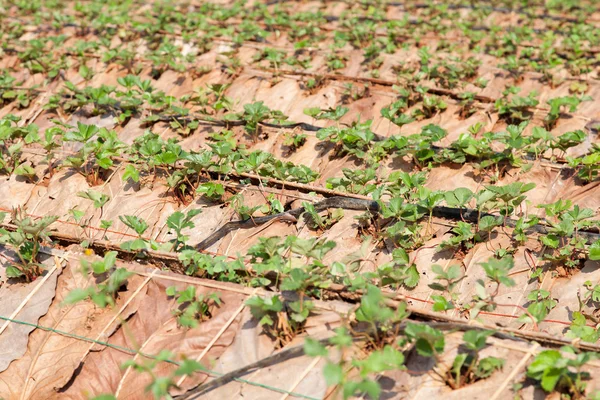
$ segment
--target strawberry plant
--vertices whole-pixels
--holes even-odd
[[[101,208],[107,203],[110,198],[108,195],[89,189],[90,190],[78,192],[77,196],[82,198],[87,199],[92,201],[95,208]]]
[[[327,216],[323,217],[321,216],[312,203],[307,202],[303,202],[302,205],[304,209],[304,215],[306,215],[310,226],[314,229],[319,229],[323,231],[328,229],[337,222],[343,217],[343,209],[338,209],[331,211],[327,210]]]
[[[219,183],[211,182],[207,182],[199,185],[196,190],[197,193],[201,194],[209,200],[215,202],[221,202],[222,198],[225,193],[225,189],[223,185]]]
[[[122,142],[120,142],[115,131],[110,131],[104,128],[99,128],[93,125],[86,125],[78,122],[77,129],[65,133],[64,137],[64,141],[76,142],[80,144],[80,149],[75,155],[67,157],[62,167],[71,167],[86,178],[87,182],[93,186],[100,184],[104,180],[104,176],[110,169],[113,165],[113,159],[120,155],[121,151],[125,146]]]
[[[155,371],[161,363],[170,362],[175,358],[174,354],[167,350],[162,350],[159,354],[152,358],[139,361],[135,358],[121,363],[121,369],[131,368],[138,373],[147,373],[150,377],[150,382],[145,388],[145,392],[150,392],[155,399],[173,399],[169,393],[170,389],[177,388],[177,382],[181,377],[190,376],[198,372],[205,372],[206,368],[199,362],[189,359],[184,359],[181,363],[177,363],[179,367],[166,376],[159,376]],[[110,398],[105,398],[99,399],[97,396],[96,400],[113,400]]]
[[[339,387],[340,394],[345,400],[358,395],[366,394],[371,398],[380,398],[382,389],[380,383],[371,376],[387,371],[400,370],[404,369],[405,358],[400,350],[391,345],[387,345],[383,348],[372,351],[366,359],[352,361],[350,365],[358,370],[358,377],[347,373],[348,367],[347,362],[343,359],[339,361],[331,357],[326,346],[311,338],[307,338],[304,343],[304,351],[306,355],[313,357],[323,357],[327,359],[323,372],[326,385]],[[328,341],[332,345],[339,351],[343,352],[352,349],[353,339],[345,328],[336,328],[336,335]]]
[[[527,376],[532,379],[540,383],[543,390],[549,393],[554,392],[563,393],[570,396],[575,399],[581,399],[585,398],[586,379],[590,377],[587,372],[582,371],[582,367],[587,363],[597,358],[596,354],[587,352],[577,353],[571,348],[564,347],[560,350],[572,354],[572,358],[564,356],[557,350],[545,350],[539,353],[527,369]]]
[[[402,100],[398,100],[390,105],[381,109],[381,116],[398,126],[401,127],[410,123],[414,121],[414,118],[402,112],[408,107],[406,101]]]
[[[50,242],[49,233],[49,226],[57,220],[58,216],[47,216],[36,220],[26,215],[23,209],[18,208],[12,212],[11,218],[16,227],[14,231],[9,231],[0,227],[0,243],[12,247],[15,251],[18,261],[10,263],[6,269],[6,275],[10,278],[23,278],[29,282],[34,280],[43,273],[43,266],[39,259],[39,253],[40,247],[43,242]],[[0,220],[4,219],[5,213],[0,213],[1,217]]]
[[[342,171],[344,178],[327,178],[326,188],[334,190],[366,195],[374,191],[377,187],[376,182],[370,183],[376,179],[376,172],[374,168],[368,168],[364,170],[353,170],[345,168]]]
[[[591,182],[598,178],[600,174],[600,146],[594,143],[590,154],[577,158],[567,157],[568,164],[573,168],[576,168],[578,177],[585,183]]]
[[[175,297],[179,308],[173,312],[177,319],[179,325],[188,328],[194,328],[198,326],[199,322],[210,319],[213,316],[211,310],[221,304],[221,300],[215,292],[207,296],[196,293],[196,286],[188,286],[185,290],[178,291],[176,287],[172,286],[166,289],[166,294],[171,297]]]
[[[420,356],[427,357],[432,357],[438,361],[440,356],[443,352],[445,347],[445,340],[443,332],[426,324],[420,324],[408,322],[404,332],[408,340],[413,343],[416,351]]]
[[[295,132],[286,132],[283,137],[283,144],[287,149],[286,155],[288,156],[293,153],[305,144],[307,138],[306,134]]]
[[[486,338],[494,333],[491,331],[485,331],[471,330],[464,333],[463,338],[464,345],[466,352],[459,353],[455,358],[450,369],[446,372],[445,381],[452,389],[458,389],[482,379],[489,377],[494,371],[502,368],[505,360],[495,357],[480,358],[480,351],[486,347]]]
[[[244,121],[246,130],[255,143],[261,136],[260,124],[266,121],[272,121],[276,124],[282,124],[288,117],[284,115],[281,111],[276,110],[272,110],[265,106],[263,101],[253,103],[244,105],[244,111],[241,115],[233,114],[227,114],[225,118],[231,120],[234,118],[240,118]]]
[[[123,216],[119,216],[120,221],[124,224],[129,228],[136,232],[139,238],[121,243],[120,247],[125,250],[130,251],[137,251],[147,249],[150,245],[149,241],[142,237],[142,236],[148,228],[148,224],[142,219],[136,216],[128,215]]]
[[[520,88],[512,86],[503,91],[503,97],[496,100],[494,106],[499,115],[510,123],[519,123],[530,119],[532,114],[530,108],[538,105],[537,94],[534,90],[525,97],[515,95],[520,91]]]
[[[95,304],[102,308],[115,305],[115,301],[119,291],[127,284],[127,280],[133,273],[122,267],[117,269],[115,266],[117,252],[107,252],[102,260],[96,261],[90,263],[86,260],[82,260],[82,270],[85,275],[91,270],[93,274],[97,279],[97,284],[89,286],[85,288],[77,288],[70,291],[64,301],[65,304],[72,304],[89,299]]]
[[[476,318],[480,311],[493,311],[496,307],[495,299],[499,292],[502,286],[508,287],[512,287],[516,285],[515,281],[509,275],[514,266],[514,260],[510,255],[499,259],[491,258],[486,262],[480,264],[484,271],[487,279],[496,285],[494,289],[490,294],[486,289],[487,285],[483,279],[476,281],[476,294],[472,299],[472,303],[465,308],[470,309],[470,314],[471,318]]]
[[[196,225],[191,221],[195,216],[200,214],[203,211],[200,209],[193,209],[185,213],[178,211],[170,215],[167,219],[166,223],[169,229],[175,231],[176,237],[173,241],[171,251],[179,251],[186,246],[185,244],[189,237],[183,234],[182,231],[187,228],[188,229],[193,229]]]
[[[277,295],[271,297],[265,298],[258,296],[252,297],[246,301],[254,318],[256,318],[267,334],[277,341],[280,346],[282,346],[289,342],[302,328],[302,323],[298,323],[293,319],[288,317],[285,302]]]
[[[418,285],[420,278],[419,272],[417,268],[414,264],[410,263],[409,256],[403,248],[395,248],[392,253],[392,262],[378,266],[377,271],[379,281],[382,286],[386,286],[402,285],[409,288],[413,288]]]
[[[557,300],[550,297],[550,292],[542,289],[534,290],[528,294],[527,298],[530,303],[527,308],[528,314],[521,317],[521,320],[528,322],[535,322],[531,319],[534,318],[536,323],[539,323],[543,321],[551,310],[557,306],[558,302]]]
[[[406,304],[402,303],[395,309],[386,305],[386,298],[379,288],[368,284],[366,292],[362,297],[359,308],[355,312],[356,321],[363,323],[370,327],[370,335],[369,339],[375,348],[382,348],[390,340],[389,335],[395,333],[398,323],[407,318],[409,314],[406,308]],[[408,334],[408,326],[407,328],[407,336]]]
[[[547,102],[550,106],[550,110],[547,115],[544,119],[544,125],[546,129],[550,130],[554,128],[560,116],[561,108],[563,107],[567,107],[569,112],[574,112],[582,101],[591,100],[593,99],[588,96],[577,97],[575,96],[566,96],[562,97],[559,97],[548,100]]]

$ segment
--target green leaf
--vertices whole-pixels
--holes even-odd
[[[397,248],[393,250],[392,255],[392,256],[395,261],[399,261],[405,264],[409,264],[410,261],[408,253],[402,248]]]
[[[418,284],[420,280],[420,275],[415,265],[413,263],[406,271],[406,278],[404,279],[404,283],[407,287],[412,288],[416,287]]]
[[[326,357],[328,354],[328,349],[317,340],[307,337],[304,342],[304,350],[305,354],[311,357],[315,357],[319,356]]]
[[[13,170],[14,174],[21,176],[30,177],[32,178],[35,177],[35,170],[29,165],[25,164],[21,164]]]
[[[541,237],[541,242],[545,245],[553,249],[559,248],[558,247],[560,243],[560,239],[558,236],[554,235],[545,235]]]
[[[106,253],[103,260],[99,262],[92,262],[92,268],[95,274],[101,274],[106,272],[110,270],[115,264],[118,252],[114,251],[111,251]]]
[[[316,117],[321,111],[322,110],[318,107],[313,107],[311,108],[305,108],[303,111],[304,114],[311,117]]]
[[[75,208],[74,208],[70,210],[69,211],[73,217],[76,222],[79,222],[81,219],[85,214],[85,212],[77,209]]]
[[[589,259],[595,261],[600,260],[600,240],[597,240],[596,242],[592,244],[589,248]]]
[[[90,189],[86,191],[81,191],[77,193],[77,196],[86,199],[92,200],[95,208],[100,208],[111,198],[107,195]]]
[[[196,288],[193,286],[188,286],[186,289],[178,293],[179,296],[177,302],[178,304],[182,304],[182,303],[194,301],[196,298]]]
[[[448,206],[455,207],[461,207],[465,206],[474,195],[472,191],[466,188],[461,187],[451,191],[445,192],[444,197]]]
[[[81,64],[79,68],[79,75],[86,80],[88,80],[91,76],[91,72],[90,68],[85,65],[86,64]]]
[[[136,240],[128,241],[124,242],[120,244],[121,249],[129,251],[137,251],[147,249],[147,243],[145,240],[141,239],[134,239]]]
[[[323,373],[325,381],[328,386],[332,386],[337,385],[343,381],[344,375],[343,368],[339,365],[328,361],[324,368]]]
[[[131,164],[127,164],[129,165],[126,165],[124,173],[122,177],[123,181],[128,181],[126,180],[130,179],[135,182],[139,182],[139,172],[135,167],[135,166]]]
[[[103,229],[108,229],[112,226],[113,222],[108,220],[101,220],[100,223],[100,228]]]
[[[137,234],[141,236],[147,229],[148,225],[144,220],[136,216],[127,215],[125,216],[119,216],[119,218],[125,225],[134,230]]]
[[[349,335],[347,329],[343,327],[339,327],[335,329],[336,335],[330,339],[330,343],[340,348],[349,348],[352,344],[352,336]]]
[[[563,374],[564,370],[561,368],[550,368],[545,370],[542,377],[541,381],[541,385],[543,389],[547,392],[552,392],[555,388],[560,379]]]
[[[9,278],[17,278],[23,276],[24,276],[24,274],[20,269],[13,265],[11,265],[6,268],[6,273]]]
[[[488,261],[481,264],[488,278],[494,281],[502,284],[506,286],[511,287],[515,285],[515,283],[513,279],[509,277],[509,272],[514,266],[514,261],[512,257],[507,257],[500,259],[496,259],[492,257]]]
[[[90,294],[90,290],[86,289],[77,288],[70,291],[64,300],[65,305],[66,304],[73,304],[84,300],[88,298]]]
[[[495,332],[492,331],[471,330],[464,333],[463,337],[463,341],[464,341],[467,348],[471,350],[477,351],[481,350],[485,347],[487,338]]]
[[[505,364],[505,360],[495,357],[488,357],[481,359],[477,365],[475,373],[476,376],[481,379],[489,377],[494,371],[502,368]]]
[[[401,352],[393,348],[389,345],[386,345],[383,350],[377,350],[372,352],[367,359],[353,362],[356,366],[360,367],[361,376],[366,377],[372,373],[377,373],[390,370],[404,369],[405,356]]]
[[[545,390],[549,392],[553,391],[561,375],[568,372],[566,366],[561,367],[559,363],[562,359],[561,353],[557,350],[546,350],[539,353],[534,360],[528,367],[527,372],[528,377],[541,381],[542,387]]]
[[[500,226],[503,222],[503,221],[502,217],[497,217],[486,215],[479,220],[479,228],[481,231],[488,232],[490,231],[497,226]]]
[[[459,376],[460,374],[461,369],[469,357],[469,355],[465,353],[459,353],[461,354],[457,354],[453,362],[452,367],[452,374],[455,376]]]
[[[415,341],[416,351],[422,356],[427,357],[431,357],[444,351],[445,343],[444,334],[440,331],[427,325],[421,324],[417,324],[409,322],[406,327],[405,333],[409,339]]]
[[[454,305],[450,302],[443,296],[438,295],[434,295],[433,294],[432,299],[434,302],[433,307],[433,311],[440,312],[449,310],[454,308]]]
[[[368,379],[364,379],[358,382],[350,381],[345,384],[343,388],[343,395],[345,399],[346,399],[359,394],[366,393],[370,399],[380,399],[381,388],[378,382]]]
[[[181,363],[179,367],[175,372],[175,376],[187,376],[191,375],[196,372],[201,371],[205,371],[206,369],[202,364],[197,361],[188,359],[184,359]]]

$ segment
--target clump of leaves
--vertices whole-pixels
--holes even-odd
[[[410,123],[414,121],[413,117],[403,112],[407,107],[407,102],[402,99],[396,101],[390,105],[381,109],[381,116],[398,126],[401,127]]]
[[[395,248],[392,253],[392,262],[377,266],[377,273],[379,277],[381,285],[387,287],[391,285],[403,285],[409,288],[413,288],[418,285],[420,278],[419,272],[415,264],[411,263],[407,252],[402,248]]]
[[[455,227],[450,231],[455,235],[448,239],[444,241],[440,244],[440,248],[445,248],[460,247],[467,250],[473,247],[474,243],[475,233],[471,224],[465,222],[459,221]]]
[[[311,338],[306,338],[304,344],[304,351],[306,355],[313,357],[321,357],[327,360],[322,373],[328,386],[336,386],[345,400],[366,393],[371,399],[380,399],[381,385],[373,376],[388,371],[404,369],[405,356],[396,344],[386,345],[382,348],[373,350],[366,359],[356,359],[348,363],[343,357],[340,361],[330,356],[328,349],[323,343]],[[329,345],[333,346],[343,354],[352,349],[353,339],[346,328],[340,327],[335,330],[336,335],[329,339]],[[358,376],[347,373],[351,368],[358,371]]]
[[[593,144],[590,153],[584,156],[576,158],[570,157],[566,157],[570,167],[576,168],[578,177],[584,182],[592,182],[600,176],[600,146],[596,144]]]
[[[453,389],[458,389],[482,379],[489,377],[494,371],[502,368],[504,364],[505,360],[495,357],[480,358],[480,351],[484,349],[486,345],[486,338],[493,334],[492,331],[472,330],[464,333],[463,338],[463,346],[466,351],[459,353],[455,358],[450,369],[446,372],[445,379],[446,383]]]
[[[548,100],[547,102],[550,106],[550,110],[544,119],[544,125],[546,129],[550,130],[554,128],[560,116],[561,110],[565,106],[569,112],[575,112],[580,103],[587,100],[592,100],[591,96],[583,96],[579,97],[575,96],[562,96],[564,97],[559,97]]]
[[[368,285],[366,292],[362,297],[360,305],[354,314],[357,322],[365,324],[369,327],[369,339],[374,348],[381,348],[390,340],[390,336],[395,337],[397,334],[398,324],[409,316],[406,303],[402,303],[395,309],[386,304],[386,297],[379,288],[373,285]]]
[[[513,287],[516,283],[510,276],[510,272],[514,266],[514,259],[509,255],[499,259],[492,257],[486,262],[480,264],[483,269],[488,280],[495,284],[494,290],[490,293],[486,290],[490,283],[486,283],[484,279],[477,280],[475,285],[477,294],[473,298],[473,302],[465,308],[470,309],[470,318],[476,318],[480,311],[493,311],[496,307],[495,299],[499,292],[501,287]]]
[[[349,110],[347,107],[337,106],[336,108],[322,109],[317,107],[304,109],[303,112],[304,114],[313,118],[317,120],[330,120],[338,122]]]
[[[586,363],[598,358],[597,354],[586,352],[577,353],[572,347],[564,347],[560,350],[545,350],[539,353],[528,367],[527,372],[527,376],[539,382],[543,390],[547,392],[557,392],[572,396],[573,399],[584,399],[586,385],[585,380],[590,378],[590,374],[581,370]],[[570,355],[562,355],[561,351]]]
[[[323,231],[328,229],[336,223],[342,218],[344,214],[342,209],[334,209],[333,211],[327,210],[327,216],[321,216],[312,203],[306,202],[301,202],[304,209],[304,214],[307,218],[307,220],[311,229],[318,229]]]
[[[168,217],[166,222],[168,227],[175,232],[177,238],[172,241],[173,242],[171,251],[180,251],[182,247],[185,247],[185,244],[189,237],[181,232],[186,228],[191,229],[195,227],[195,224],[191,221],[194,217],[203,211],[200,209],[193,209],[185,213],[178,211],[172,214]]]
[[[249,135],[252,137],[253,141],[257,141],[261,136],[260,124],[267,121],[271,121],[277,124],[280,124],[288,118],[288,117],[278,110],[271,110],[261,101],[244,105],[244,112],[241,114],[226,114],[224,118],[227,120],[231,120],[239,118],[243,120],[245,124],[245,128]]]
[[[412,112],[412,117],[419,119],[424,118],[431,118],[438,113],[443,111],[447,109],[447,104],[441,97],[434,95],[427,95],[423,97],[423,104],[422,109],[417,109]]]
[[[376,183],[372,181],[376,180],[376,172],[375,168],[358,169],[354,170],[354,169],[343,168],[342,171],[344,177],[340,178],[327,178],[326,188],[335,190],[358,194],[367,195],[374,191],[377,187]]]
[[[128,279],[133,273],[124,268],[115,268],[115,264],[118,252],[112,251],[106,253],[103,259],[98,261],[90,262],[82,259],[82,269],[85,275],[91,270],[93,274],[100,282],[85,288],[77,288],[71,291],[63,301],[67,304],[73,304],[88,299],[92,301],[98,306],[102,308],[109,306],[113,307],[118,293],[126,284]]]
[[[31,166],[27,164],[22,164],[21,158],[24,145],[40,141],[38,133],[38,126],[34,124],[23,126],[17,125],[21,118],[10,114],[0,120],[0,171],[4,171],[9,174],[16,173],[23,176],[30,181],[35,180],[35,172]]]
[[[594,225],[596,223],[590,219],[595,215],[593,209],[581,208],[577,205],[573,206],[570,200],[558,200],[557,202],[549,204],[543,204],[538,207],[545,209],[549,225],[548,234],[541,236],[541,242],[553,251],[545,254],[545,258],[550,260],[558,264],[563,264],[572,268],[577,267],[584,258],[584,254],[586,251],[586,239],[580,236],[580,231]]]
[[[95,208],[101,208],[107,203],[110,198],[108,195],[89,189],[90,190],[78,192],[77,195],[79,197],[90,200],[93,202]]]
[[[534,290],[529,293],[527,297],[530,303],[527,309],[528,313],[521,316],[519,320],[531,323],[533,322],[538,323],[542,322],[553,308],[558,304],[557,300],[552,298],[550,292],[542,289]],[[535,321],[531,321],[533,317]]]
[[[365,122],[355,121],[348,127],[344,128],[337,126],[332,126],[321,129],[317,133],[317,138],[321,140],[327,140],[336,144],[332,157],[340,156],[348,154],[360,159],[366,160],[370,164],[382,159],[386,155],[379,152],[380,148],[376,144],[375,135],[370,128],[373,120],[369,120]]]
[[[474,107],[475,99],[475,93],[467,91],[459,94],[461,108],[459,112],[459,116],[464,119],[468,118],[476,112],[476,108]]]
[[[18,258],[17,262],[13,263],[6,268],[6,273],[9,278],[23,278],[29,282],[35,279],[42,274],[43,266],[39,261],[38,253],[42,242],[50,242],[49,233],[49,226],[57,220],[58,216],[47,216],[36,220],[28,216],[23,209],[19,208],[13,211],[11,217],[12,221],[16,226],[16,230],[11,232],[3,228],[0,228],[0,243],[8,245],[14,249]],[[0,213],[0,222],[5,218],[6,213]]]
[[[122,149],[126,146],[118,138],[115,131],[109,130],[92,125],[88,125],[78,122],[76,129],[67,132],[64,136],[65,141],[77,142],[83,145],[81,149],[74,155],[67,157],[62,167],[72,167],[80,174],[85,177],[89,184],[93,186],[101,183],[102,175],[112,167],[114,157],[120,156]]]
[[[128,241],[121,243],[120,247],[125,250],[132,251],[137,251],[147,249],[149,245],[149,241],[141,236],[145,233],[144,232],[148,229],[148,224],[142,219],[136,216],[127,215],[125,216],[119,216],[119,219],[128,227],[135,231],[138,236],[135,240]]]
[[[530,119],[532,115],[530,109],[538,105],[537,94],[535,91],[531,91],[528,95],[524,97],[515,95],[520,91],[520,87],[512,86],[503,91],[503,96],[496,101],[494,106],[499,115],[510,123],[519,123]]]
[[[443,332],[426,324],[420,324],[408,322],[405,329],[405,334],[408,340],[413,343],[418,354],[424,357],[432,357],[439,361],[445,347],[445,338]]]
[[[177,298],[176,302],[180,307],[172,312],[177,318],[179,326],[190,328],[198,327],[198,323],[212,318],[212,309],[222,303],[217,293],[212,293],[206,296],[196,293],[196,286],[188,286],[185,290],[178,291],[174,285],[166,289],[166,295]]]
[[[459,296],[454,291],[454,289],[458,283],[467,276],[461,273],[461,268],[457,265],[449,266],[446,271],[442,266],[435,264],[430,268],[437,275],[433,278],[437,281],[429,285],[432,289],[439,291],[450,293],[450,300],[441,295],[432,295],[432,300],[434,301],[433,310],[437,312],[446,311],[455,308],[455,302]]]
[[[270,297],[253,296],[245,302],[249,307],[253,317],[259,321],[259,325],[262,326],[266,333],[276,340],[278,344],[282,346],[289,342],[299,331],[302,325],[296,323],[288,317],[285,304],[279,295],[275,295]]]
[[[295,131],[291,131],[285,133],[283,137],[283,144],[287,149],[287,154],[288,156],[293,153],[305,144],[307,138],[306,134],[300,133]]]
[[[121,369],[131,368],[140,373],[146,373],[150,375],[150,383],[146,386],[145,391],[151,393],[155,399],[171,399],[170,390],[177,387],[177,380],[183,377],[192,375],[197,372],[207,371],[206,369],[200,362],[184,358],[177,368],[166,376],[158,376],[155,370],[158,365],[167,362],[174,363],[175,355],[167,350],[162,350],[157,356],[150,359],[146,359],[139,361],[136,357],[121,364]],[[102,395],[102,399],[96,397],[96,400],[112,400],[112,396],[106,398]]]

